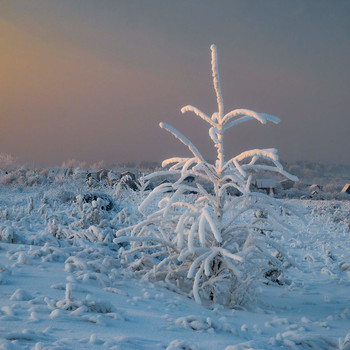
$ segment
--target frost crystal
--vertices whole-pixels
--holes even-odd
[[[217,151],[217,159],[214,165],[207,162],[193,143],[177,130],[166,123],[160,123],[160,127],[168,131],[188,147],[193,156],[189,158],[176,157],[165,160],[162,165],[170,167],[167,173],[163,171],[146,176],[146,180],[166,174],[180,176],[174,184],[162,183],[152,191],[138,209],[146,216],[142,222],[118,231],[115,243],[130,242],[130,249],[124,249],[122,253],[134,271],[142,272],[146,278],[166,281],[180,292],[188,293],[198,302],[213,302],[231,306],[243,304],[250,300],[252,295],[253,286],[258,276],[267,277],[273,268],[278,277],[287,265],[293,263],[286,253],[278,246],[278,240],[284,234],[288,234],[289,228],[281,216],[281,206],[288,210],[284,204],[265,194],[251,191],[252,172],[267,171],[278,173],[295,181],[298,179],[285,171],[279,161],[276,149],[257,149],[246,151],[226,161],[224,151],[224,132],[237,124],[254,119],[265,125],[268,121],[278,123],[279,119],[274,116],[245,109],[235,109],[225,114],[218,70],[216,46],[211,45],[211,59],[213,83],[219,110],[210,117],[196,107],[188,105],[181,109],[182,113],[190,111],[209,124],[209,134]],[[151,204],[158,200],[158,209],[150,213]],[[196,180],[192,184],[186,181],[190,175]]]

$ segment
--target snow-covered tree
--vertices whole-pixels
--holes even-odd
[[[278,123],[279,119],[274,116],[245,109],[235,109],[225,114],[218,71],[216,46],[212,44],[211,51],[212,76],[218,107],[218,111],[209,116],[195,107],[189,105],[182,108],[182,113],[192,112],[209,124],[209,134],[217,151],[217,159],[215,165],[206,161],[194,144],[173,127],[165,123],[160,123],[160,127],[168,131],[189,148],[192,154],[190,158],[176,157],[165,160],[161,166],[169,166],[168,170],[156,172],[147,176],[147,180],[160,176],[179,176],[175,183],[162,183],[153,190],[138,208],[145,216],[144,220],[135,225],[119,230],[116,234],[115,243],[130,242],[129,247],[120,251],[125,263],[130,264],[133,270],[142,272],[146,278],[165,281],[176,289],[189,294],[198,302],[213,302],[231,306],[243,304],[252,296],[253,282],[273,269],[280,272],[284,269],[284,265],[293,263],[278,244],[278,240],[290,231],[281,214],[289,210],[283,203],[263,193],[251,191],[252,173],[259,171],[279,173],[295,181],[298,179],[285,171],[279,161],[276,149],[253,149],[226,160],[224,150],[224,133],[233,126],[254,119],[265,125],[268,121]],[[196,180],[191,183],[187,181],[190,175]],[[233,197],[232,190],[238,194]]]

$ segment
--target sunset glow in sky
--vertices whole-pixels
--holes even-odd
[[[253,122],[238,126],[227,134],[225,148],[228,157],[247,149],[277,147],[282,159],[287,161],[308,160],[350,164],[350,121],[349,102],[350,80],[350,2],[341,0],[277,1],[240,0],[230,1],[106,0],[0,0],[0,152],[8,153],[27,164],[55,165],[72,158],[90,163],[103,160],[109,163],[149,160],[159,161],[171,156],[188,156],[187,149],[158,127],[160,120],[173,125],[193,141],[206,157],[212,159],[215,155],[205,124],[190,114],[181,115],[180,108],[188,104],[194,105],[210,115],[216,110],[216,100],[211,80],[209,47],[214,42],[217,47],[222,89],[226,111],[236,108],[247,108],[276,115],[281,119],[281,124],[264,126]]]

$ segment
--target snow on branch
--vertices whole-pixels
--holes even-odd
[[[159,123],[160,127],[166,130],[175,136],[175,138],[179,139],[184,145],[186,145],[193,154],[196,157],[203,162],[205,162],[205,161],[200,153],[197,148],[193,145],[191,141],[190,141],[181,133],[177,130],[171,126],[163,122]]]
[[[223,119],[222,122],[225,126],[226,130],[233,126],[237,124],[237,120],[234,121],[230,123],[228,123],[232,118],[237,117],[251,117],[244,120],[243,121],[249,120],[253,118],[257,120],[261,123],[265,125],[267,121],[270,121],[276,124],[280,122],[279,118],[275,116],[263,113],[258,113],[254,111],[246,109],[236,109],[226,114]]]
[[[247,158],[253,157],[257,156],[263,158],[273,161],[278,161],[277,149],[255,149],[251,150],[245,151],[241,153],[233,158],[232,157],[232,161],[236,160],[237,161],[241,161]]]
[[[190,105],[189,105],[182,107],[181,112],[181,113],[185,114],[183,113],[190,111],[192,111],[193,112],[207,122],[214,127],[218,126],[217,125],[215,122],[204,113],[197,108]]]
[[[214,87],[217,99],[218,109],[218,114],[219,122],[221,122],[223,117],[224,105],[221,91],[219,75],[218,69],[217,58],[217,51],[216,47],[213,43],[210,48],[211,48],[211,58],[212,74]]]

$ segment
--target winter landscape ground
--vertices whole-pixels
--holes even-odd
[[[117,195],[114,188],[104,186],[91,189],[84,182],[65,179],[30,185],[23,184],[1,185],[0,193],[0,348],[7,349],[262,349],[350,349],[350,308],[349,304],[350,286],[350,201],[338,201],[286,200],[289,204],[299,207],[306,221],[303,225],[298,218],[288,216],[288,223],[298,226],[291,238],[279,242],[302,268],[289,268],[280,284],[267,279],[260,285],[255,303],[236,309],[231,309],[218,305],[204,306],[185,296],[168,289],[164,283],[154,283],[143,281],[121,266],[118,252],[119,246],[111,241],[119,228],[138,220],[136,207],[141,193],[122,188]],[[86,193],[98,193],[96,201],[83,202]],[[105,211],[106,199],[111,199],[114,205],[111,210]]]
[[[51,350],[90,349],[139,350],[350,350],[350,185],[348,97],[349,85],[349,2],[313,1],[280,2],[224,1],[74,1],[14,0],[0,2],[0,106],[2,135],[0,145],[0,349]],[[171,142],[151,127],[155,123],[188,150],[173,155]],[[222,94],[216,45],[203,49],[214,40],[223,51],[224,95]],[[205,135],[199,135],[204,129],[192,125],[192,118],[207,126]],[[213,90],[211,102],[205,84],[210,77]],[[274,127],[282,118],[281,128],[266,132],[265,126]],[[173,119],[180,110],[185,117],[177,122]],[[212,69],[201,70],[207,60]],[[209,140],[212,150],[202,144]]]
[[[192,158],[175,157],[164,161],[163,167],[171,166],[168,170],[136,179],[131,173],[113,177],[109,173],[107,182],[103,181],[103,171],[95,174],[69,169],[60,176],[52,169],[40,172],[23,168],[0,174],[0,347],[6,349],[223,349],[227,350],[252,349],[350,349],[350,206],[346,192],[342,194],[343,201],[322,200],[320,185],[312,188],[312,198],[319,200],[276,199],[253,186],[253,175],[269,172],[296,182],[298,178],[284,169],[274,148],[248,150],[226,161],[224,151],[224,132],[237,124],[253,120],[263,124],[280,122],[278,117],[245,109],[235,109],[225,114],[217,63],[216,46],[211,45],[212,76],[218,109],[211,117],[191,105],[181,108],[182,113],[191,112],[209,124],[209,135],[217,151],[216,163],[210,163],[182,133],[166,123],[159,124],[189,148]],[[155,184],[151,183],[156,175],[178,177]]]

